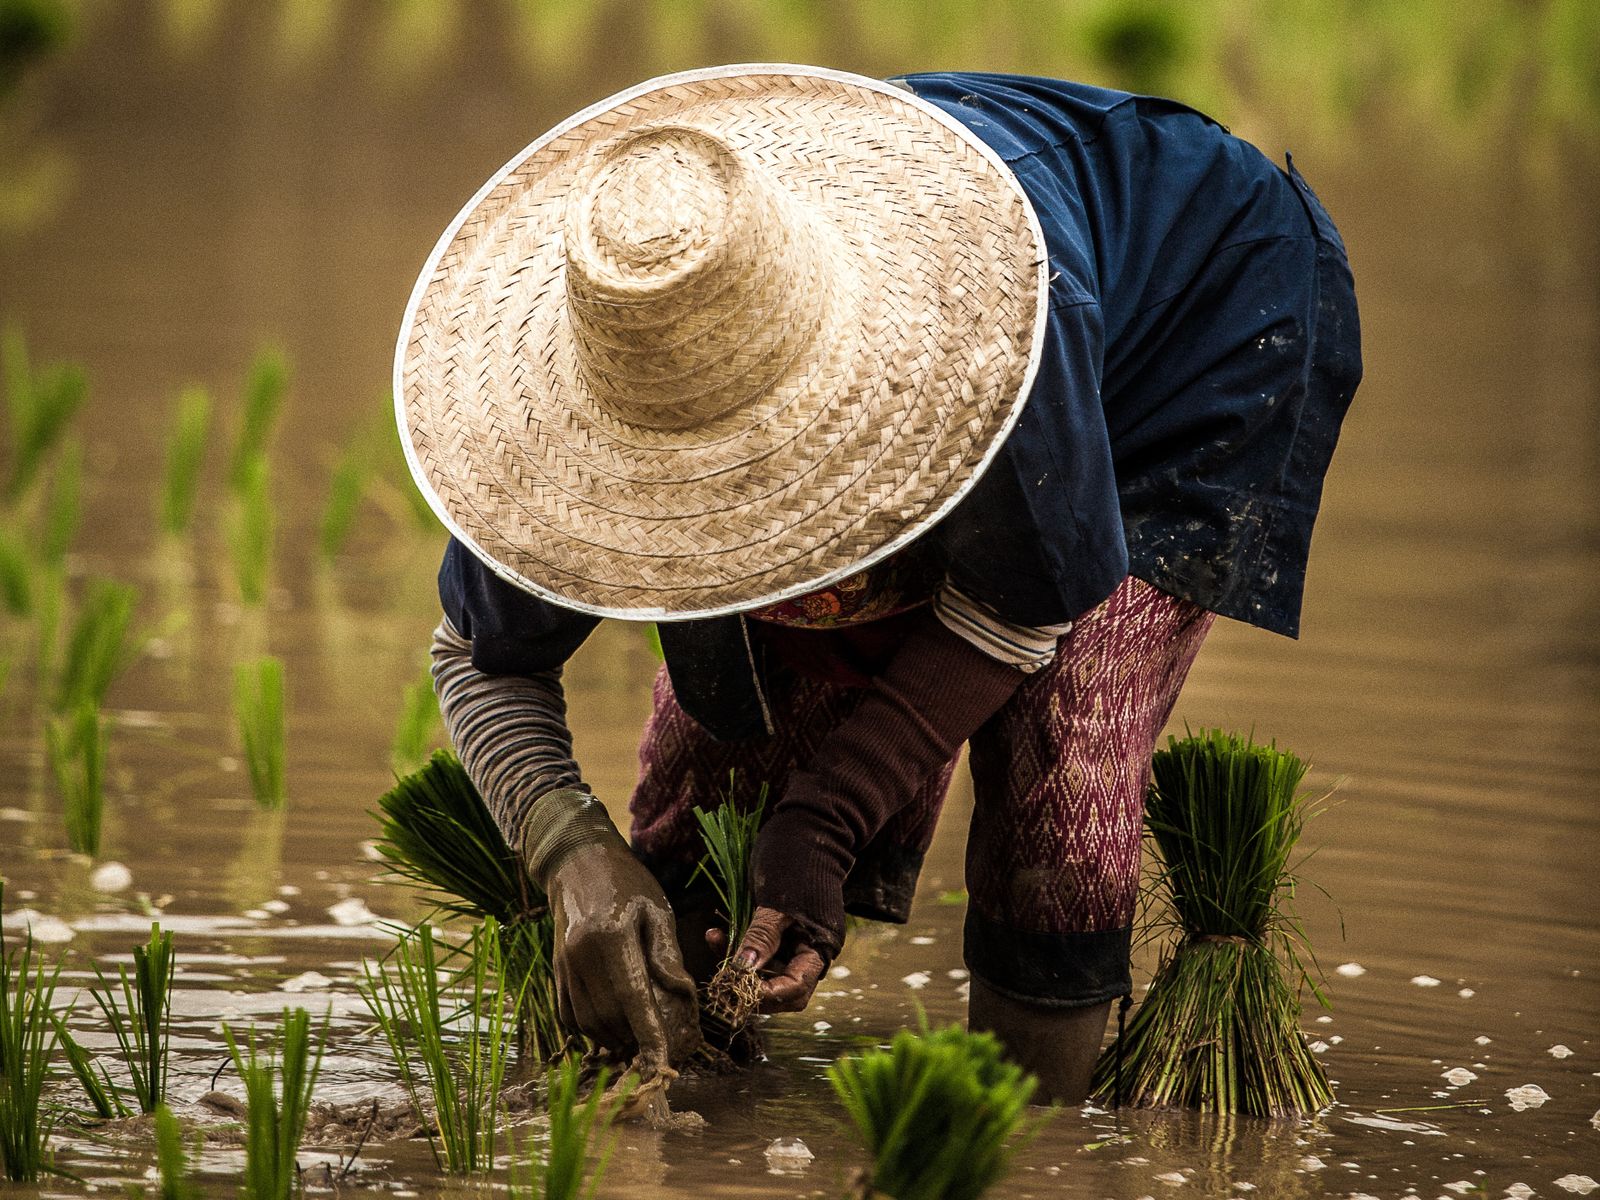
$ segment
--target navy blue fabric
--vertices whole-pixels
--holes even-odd
[[[908,75],[902,82],[970,128],[1008,163],[1038,212],[1051,264],[1049,319],[1039,373],[1018,424],[974,491],[931,534],[953,583],[1019,624],[1060,624],[1099,604],[1128,573],[1218,613],[1291,636],[1297,633],[1307,552],[1325,475],[1342,419],[1361,375],[1358,319],[1345,250],[1329,217],[1291,164],[1287,173],[1203,115],[1176,103],[1055,80],[985,74]],[[594,619],[539,600],[500,580],[459,543],[452,542],[440,572],[440,599],[483,671],[524,674],[560,665],[594,628]],[[663,649],[684,710],[721,739],[749,736],[764,729],[761,646],[738,617],[663,626]]]
[[[1208,118],[1173,102],[1049,79],[986,74],[940,73],[905,76],[902,82],[967,126],[1009,164],[1032,202],[1043,228],[1051,271],[1049,324],[1041,367],[1025,410],[993,469],[941,528],[955,582],[1011,619],[1034,625],[1067,621],[1104,599],[1127,572],[1220,614],[1292,636],[1297,633],[1307,553],[1323,480],[1343,416],[1360,378],[1359,327],[1345,251],[1331,222],[1304,182]]]

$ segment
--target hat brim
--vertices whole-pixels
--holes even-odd
[[[891,84],[842,72],[780,63],[703,69],[650,80],[584,110],[538,139],[497,172],[459,213],[428,257],[407,307],[395,358],[395,404],[408,462],[419,487],[446,526],[501,577],[541,598],[598,616],[662,620],[717,616],[778,602],[833,583],[892,554],[942,519],[983,475],[1021,412],[1041,355],[1049,272],[1039,223],[1014,174],[988,146],[942,110]],[[840,242],[843,274],[827,281],[825,334],[803,363],[773,363],[773,378],[753,405],[681,434],[626,426],[589,402],[573,363],[561,276],[561,205],[567,187],[599,146],[662,122],[706,128],[771,171]]]

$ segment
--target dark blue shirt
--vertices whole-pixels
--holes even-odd
[[[1021,419],[995,465],[940,530],[955,582],[1011,619],[1034,625],[1068,620],[1104,599],[1128,572],[1221,614],[1295,635],[1312,526],[1340,423],[1360,378],[1359,330],[1345,250],[1327,214],[1292,168],[1285,172],[1215,122],[1177,103],[1056,80],[986,74],[940,73],[906,76],[902,82],[970,128],[1012,168],[1040,217],[1051,265],[1049,323],[1041,368]]]
[[[1049,316],[1040,369],[1021,418],[989,470],[952,514],[926,535],[954,584],[1014,622],[1041,625],[1069,621],[1104,600],[1128,573],[1218,613],[1294,636],[1313,523],[1340,424],[1361,374],[1357,311],[1344,247],[1324,209],[1291,166],[1285,172],[1209,118],[1173,102],[1054,80],[984,74],[940,73],[906,76],[901,82],[969,127],[1010,165],[1040,218],[1051,266]],[[444,611],[472,643],[475,664],[493,674],[528,673],[560,665],[597,621],[540,600],[497,578],[454,541],[439,574]],[[761,729],[760,662],[738,616],[662,625],[662,641],[678,700],[718,737],[741,736]]]

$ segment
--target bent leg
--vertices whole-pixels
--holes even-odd
[[[1143,808],[1154,746],[1214,615],[1130,577],[1102,605],[1080,618],[1059,644],[1056,661],[1032,678],[970,742],[975,805],[965,862],[970,899],[965,932],[965,958],[973,979],[968,1023],[995,1032],[1013,1058],[1039,1076],[1045,1097],[1075,1104],[1086,1096],[1112,1001],[1130,992],[1129,949],[1138,884]]]

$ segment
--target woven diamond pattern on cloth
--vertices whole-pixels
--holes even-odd
[[[855,707],[861,691],[784,673],[774,680],[769,698],[778,731],[774,735],[719,743],[677,705],[665,667],[655,680],[653,712],[644,729],[640,752],[641,777],[629,806],[632,815],[631,842],[643,861],[669,885],[683,880],[703,852],[693,807],[711,808],[730,798],[741,810],[753,806],[764,782],[769,790],[769,806],[776,804],[795,765],[808,761],[822,741]],[[922,788],[912,802],[893,816],[859,857],[845,888],[848,911],[902,922],[906,919],[920,861],[930,842],[954,766],[952,761]]]
[[[1102,605],[1079,619],[1059,646],[1055,663],[1029,680],[1004,709],[971,740],[970,757],[976,802],[967,846],[966,871],[971,905],[989,919],[1014,929],[1050,933],[1076,933],[1126,928],[1132,923],[1138,886],[1143,810],[1154,746],[1215,615],[1130,576]]]
[[[976,799],[967,852],[967,881],[972,907],[993,921],[1024,932],[1070,933],[1125,928],[1131,924],[1137,890],[1143,805],[1153,747],[1215,615],[1130,577],[1102,605],[1080,618],[1061,643],[1054,664],[1035,674],[972,740],[970,759]],[[854,708],[861,691],[785,673],[768,696],[779,732],[770,736],[718,743],[678,706],[664,667],[655,678],[653,709],[640,748],[641,777],[631,802],[633,848],[668,885],[683,882],[702,852],[693,806],[712,807],[730,797],[740,807],[752,806],[764,781],[775,804],[790,774]],[[845,889],[849,910],[904,921],[921,858],[930,843],[953,769],[951,762],[886,824],[860,857]]]

